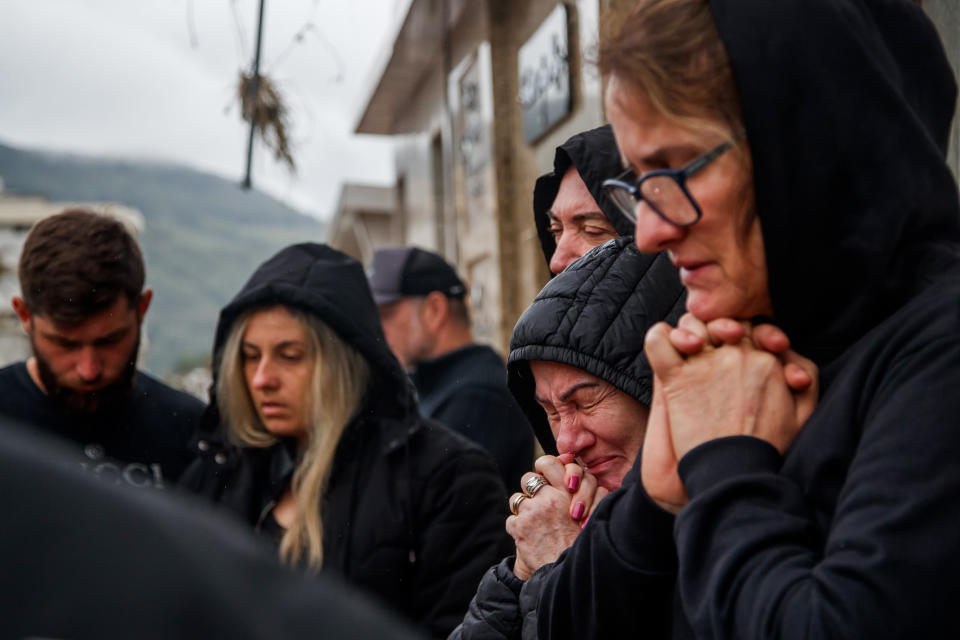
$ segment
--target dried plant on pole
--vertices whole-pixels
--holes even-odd
[[[291,152],[288,134],[288,110],[281,93],[277,89],[274,83],[267,77],[260,75],[255,83],[253,76],[241,71],[238,87],[238,95],[240,102],[242,116],[247,122],[251,122],[268,148],[273,151],[276,160],[284,162],[293,173],[297,169]]]

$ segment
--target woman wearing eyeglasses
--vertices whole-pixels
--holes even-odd
[[[677,330],[658,324],[647,333],[645,349],[655,376],[651,413],[639,464],[640,483],[601,502],[581,535],[544,583],[537,611],[541,638],[613,637],[628,628],[646,637],[761,638],[884,638],[960,636],[960,621],[952,610],[960,591],[960,556],[955,541],[960,525],[960,429],[960,307],[960,209],[956,185],[944,159],[955,103],[956,83],[934,28],[916,3],[896,0],[642,0],[614,26],[600,47],[600,70],[608,77],[606,107],[628,175],[607,183],[613,197],[634,220],[638,249],[668,252],[688,293],[688,311]]]

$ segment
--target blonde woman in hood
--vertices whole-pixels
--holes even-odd
[[[484,569],[501,556],[509,541],[502,529],[504,487],[490,455],[442,425],[420,417],[409,382],[387,346],[363,269],[357,261],[324,245],[306,243],[286,248],[262,265],[221,313],[214,354],[215,389],[205,428],[194,444],[199,457],[185,474],[185,485],[229,510],[277,545],[279,556],[285,563],[314,571],[332,572],[363,588],[435,636],[446,636],[459,620]]]

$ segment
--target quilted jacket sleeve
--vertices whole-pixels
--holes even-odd
[[[520,608],[520,592],[525,583],[514,575],[511,568],[514,562],[514,556],[509,556],[486,572],[463,620],[450,636],[450,640],[503,640],[520,638],[522,623]]]

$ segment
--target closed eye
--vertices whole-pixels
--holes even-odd
[[[597,237],[609,235],[614,234],[615,236],[615,231],[611,229],[603,227],[591,226],[585,226],[583,230],[587,236]]]

